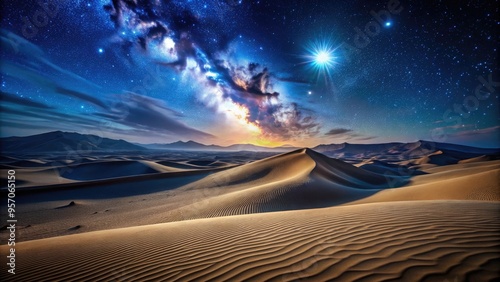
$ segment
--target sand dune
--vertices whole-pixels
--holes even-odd
[[[89,185],[95,185],[97,180],[108,180],[125,177],[142,176],[150,174],[154,174],[201,170],[209,170],[215,168],[221,168],[233,166],[227,163],[215,163],[209,166],[201,166],[189,165],[168,161],[131,160],[127,159],[117,160],[118,159],[97,160],[79,162],[76,164],[61,165],[61,161],[57,161],[57,166],[44,165],[41,167],[31,167],[30,165],[20,168],[13,166],[3,166],[6,168],[0,170],[4,172],[3,176],[7,175],[8,169],[14,169],[18,172],[17,183],[17,187],[39,187],[73,183],[85,183],[90,181]]]
[[[481,155],[481,156],[469,158],[467,159],[460,160],[458,163],[471,163],[487,161],[493,160],[494,159],[490,156],[486,155]]]
[[[81,164],[77,166],[71,167],[61,173],[61,177],[76,180],[90,180],[111,178],[134,175],[139,175],[153,173],[157,173],[158,171],[143,163],[135,161],[116,161],[114,162],[106,162],[105,164],[95,163]]]
[[[459,152],[451,150],[444,151],[439,150],[418,159],[407,162],[416,165],[423,165],[430,164],[434,165],[443,166],[452,164],[463,163],[478,162],[485,161],[494,160],[498,159],[498,155],[481,155],[472,153],[464,152]]]
[[[400,188],[382,190],[365,198],[349,203],[354,204],[379,202],[402,201],[451,199],[449,200],[470,200],[493,201],[500,201],[500,192],[499,188],[500,172],[500,168],[492,170],[453,178],[448,178],[449,174],[433,175],[429,180],[423,176],[415,179],[415,183],[422,182],[425,184],[415,184]]]
[[[328,207],[366,197],[387,186],[387,180],[384,176],[361,169],[341,161],[328,158],[309,149],[302,149],[220,172],[179,189],[201,191],[204,197],[193,203],[165,215],[166,217],[161,221],[168,221],[264,212]]]
[[[180,169],[195,169],[200,168],[199,166],[188,164],[182,162],[164,161],[158,161],[157,163],[160,165],[173,168]]]
[[[17,244],[18,263],[13,281],[138,281],[153,280],[176,281],[295,281],[301,279],[308,281],[387,281],[488,281],[498,277],[498,263],[500,259],[500,244],[498,237],[500,231],[499,204],[468,201],[418,201],[408,202],[381,203],[341,207],[237,216],[179,222],[94,232],[32,241]],[[6,263],[1,266],[2,280],[6,278]],[[6,245],[0,248],[5,253]]]
[[[77,180],[73,180],[61,177],[57,169],[53,168],[45,168],[32,168],[16,169],[16,187],[20,188],[23,187],[41,186],[57,184],[63,184],[79,182]],[[7,171],[10,169],[1,169],[2,176],[8,176]],[[1,179],[5,181],[5,178]]]
[[[22,219],[17,226],[17,273],[13,281],[133,281],[156,280],[179,281],[294,281],[301,279],[308,281],[423,281],[489,281],[500,276],[495,266],[500,260],[500,226],[497,215],[500,210],[500,161],[489,155],[461,158],[439,151],[417,159],[388,162],[376,156],[357,161],[356,165],[330,158],[309,149],[302,149],[251,162],[252,155],[238,154],[233,161],[226,156],[206,156],[191,159],[181,156],[103,155],[87,158],[67,172],[45,166],[31,166],[17,171],[18,181],[21,185],[16,194],[17,214]],[[8,233],[5,227],[0,230],[0,235],[4,240]],[[6,274],[6,264],[2,264],[2,279]],[[5,158],[4,163],[19,161]],[[45,158],[41,163],[51,162]]]
[[[310,150],[299,150],[294,152],[219,171],[202,171],[196,175],[183,173],[158,173],[150,176],[128,177],[126,182],[116,179],[78,183],[72,183],[79,186],[69,190],[67,184],[59,190],[39,188],[36,194],[28,193],[18,195],[19,200],[23,203],[22,209],[24,221],[31,228],[19,230],[21,241],[67,234],[67,229],[76,224],[83,226],[78,232],[82,232],[189,219],[286,210],[326,207],[363,198],[375,192],[369,189],[384,186],[385,178],[336,160],[331,160]],[[69,211],[61,213],[53,208],[64,205],[72,201],[82,204]],[[104,210],[112,211],[103,213],[99,212]]]
[[[42,159],[36,158],[28,158],[24,159],[11,157],[3,157],[0,161],[0,168],[8,169],[25,168],[38,168],[49,167],[53,164],[50,162]]]
[[[17,195],[24,223],[31,227],[18,230],[22,241],[65,235],[72,226],[81,225],[76,233],[192,219],[258,213],[308,209],[378,202],[425,200],[477,200],[496,201],[500,200],[498,185],[499,161],[467,163],[432,168],[420,173],[376,160],[359,168],[341,161],[328,158],[309,149],[303,149],[235,167],[197,171],[185,170],[119,178],[62,184],[56,189],[37,188],[37,193],[26,192]],[[66,205],[73,200],[78,205],[62,212],[54,208]]]
[[[179,189],[198,191],[197,195],[203,196],[193,198],[193,203],[168,213],[157,214],[161,222],[252,213],[328,207],[343,204],[347,205],[377,202],[450,199],[500,201],[500,192],[498,185],[500,162],[486,162],[468,168],[463,165],[455,165],[446,170],[426,175],[422,172],[414,171],[376,162],[377,169],[365,170],[337,160],[327,158],[311,150],[299,150],[217,173]]]

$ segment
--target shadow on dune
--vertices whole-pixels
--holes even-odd
[[[174,173],[156,173],[143,175],[57,185],[35,189],[27,189],[19,195],[27,203],[32,203],[55,200],[70,201],[82,199],[112,199],[154,193],[171,190],[181,193],[190,190],[192,195],[191,201],[167,218],[167,221],[177,220],[177,215],[181,213],[183,219],[241,214],[327,207],[343,204],[370,196],[384,189],[405,186],[411,177],[420,174],[405,167],[376,161],[359,168],[345,162],[325,156],[310,149],[300,149],[291,152],[271,157],[231,168],[213,169],[202,171],[189,171]],[[130,161],[126,162],[114,162],[106,168],[112,169],[116,176],[128,175],[124,171],[130,171],[138,167],[141,171],[146,167],[137,162]],[[109,175],[110,171],[100,172],[98,164],[83,164],[71,173],[73,178],[86,179],[91,174],[99,173]],[[120,170],[120,163],[126,165]],[[165,196],[165,201],[172,200]]]
[[[306,148],[261,160],[217,173],[191,184],[183,188],[189,190],[199,190],[202,196],[193,203],[183,207],[173,212],[172,221],[177,217],[188,219],[268,212],[329,207],[343,204],[368,197],[384,189],[401,187],[409,183],[412,176],[422,173],[410,170],[406,167],[378,162],[368,165],[366,170],[336,159],[333,159]]]
[[[205,177],[214,172],[208,171],[191,171],[187,172],[161,173],[103,180],[81,182],[50,185],[40,187],[18,188],[16,195],[20,199],[26,204],[57,200],[65,201],[82,200],[94,200],[116,199],[126,197],[149,194],[164,191],[177,189],[182,186],[196,181]]]

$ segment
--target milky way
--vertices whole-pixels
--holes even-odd
[[[200,142],[221,144],[246,143],[269,145],[289,144],[310,146],[320,143],[410,141],[421,139],[489,147],[496,146],[499,135],[497,37],[494,30],[500,26],[498,1],[459,3],[451,1],[438,1],[432,6],[412,1],[264,1],[228,0],[224,1],[95,0],[66,2],[52,1],[19,1],[6,3],[2,23],[2,136],[24,135],[56,130],[78,131],[149,143],[158,143],[192,139]]]

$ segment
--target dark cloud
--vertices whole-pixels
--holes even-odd
[[[42,49],[41,49],[24,38],[16,34],[0,28],[0,40],[3,52],[8,52],[13,54],[20,55],[33,58],[34,59],[39,60],[39,58],[44,58],[45,54]]]
[[[379,137],[373,136],[368,136],[366,137],[359,137],[354,139],[360,141],[370,140],[378,138]]]
[[[336,137],[343,138],[347,138],[351,140],[360,141],[364,141],[374,139],[378,137],[374,136],[365,136],[362,134],[354,132],[354,130],[345,128],[334,128],[325,133],[325,136]]]
[[[25,80],[31,83],[36,85],[41,86],[47,89],[66,96],[79,99],[93,104],[103,108],[107,107],[105,103],[89,94],[83,93],[79,91],[73,90],[61,84],[45,74],[41,71],[22,65],[10,62],[3,62],[2,69],[2,73],[20,79]]]
[[[28,123],[21,121],[4,121],[3,119],[2,123],[2,127],[7,127],[19,129],[28,129],[40,131],[55,130],[61,129],[58,127],[54,127],[50,125],[45,124],[47,123],[41,124]]]
[[[88,118],[84,116],[63,113],[58,111],[57,109],[53,109],[49,108],[45,109],[41,108],[33,109],[27,108],[22,105],[15,105],[11,107],[5,105],[1,105],[0,109],[2,113],[2,120],[7,119],[15,119],[24,120],[29,117],[39,120],[48,121],[52,124],[56,123],[63,124],[72,124],[74,128],[75,126],[78,127],[82,125],[95,125],[97,121],[96,119]]]
[[[277,96],[280,94],[277,92],[267,92],[267,91],[270,86],[270,81],[269,77],[268,70],[267,68],[263,68],[265,69],[261,72],[255,75],[248,81],[247,86],[247,91],[254,94],[263,95]]]
[[[473,146],[477,147],[494,148],[499,149],[498,140],[500,140],[500,125],[496,125],[490,127],[475,129],[468,129],[461,131],[455,132],[448,134],[443,134],[441,142],[450,142],[458,144],[465,144],[463,145],[472,144],[476,144]],[[495,142],[491,142],[490,140],[495,140]]]
[[[60,112],[58,109],[47,107],[40,103],[31,105],[22,99],[8,96],[12,105],[8,107],[5,103],[0,106],[0,110],[2,113],[2,127],[26,125],[22,128],[39,129],[57,129],[72,130],[75,128],[85,129],[90,131],[94,131],[104,128],[109,132],[120,134],[128,133],[129,136],[136,134],[136,136],[142,137],[150,135],[159,136],[166,134],[170,136],[179,136],[185,138],[199,138],[204,139],[214,137],[211,135],[192,128],[173,118],[183,116],[177,112],[166,107],[161,101],[151,98],[131,93],[120,95],[119,102],[110,106],[106,112],[100,112],[89,115],[68,114]],[[121,130],[116,127],[116,124],[121,124],[130,127],[126,130]],[[33,118],[33,121],[26,122],[27,118]],[[2,100],[6,95],[2,92]],[[29,109],[34,105],[36,109]]]
[[[53,64],[45,58],[42,50],[35,45],[23,39],[19,39],[21,43],[17,43],[17,52],[22,51],[26,57],[30,57],[30,51],[43,57],[37,59],[40,63],[37,69],[26,65],[8,61],[2,62],[2,73],[10,76],[42,87],[46,90],[71,98],[76,99],[98,106],[99,112],[95,113],[88,118],[80,115],[67,114],[58,109],[50,107],[42,103],[26,99],[15,95],[2,92],[0,97],[2,101],[14,105],[10,107],[4,105],[0,106],[3,114],[2,119],[14,124],[19,117],[24,118],[28,117],[38,120],[50,121],[51,128],[57,125],[61,128],[86,128],[90,129],[99,127],[102,122],[108,123],[110,128],[116,127],[116,123],[129,126],[131,131],[145,132],[149,131],[157,131],[159,135],[166,133],[177,136],[189,138],[199,138],[204,139],[213,137],[213,135],[194,129],[175,119],[184,115],[165,106],[162,101],[132,93],[120,95],[118,103],[112,103],[117,100],[110,99],[106,100],[105,96],[96,98],[96,93],[88,94],[80,90],[76,90],[65,85],[65,80],[52,78],[46,71],[47,67],[51,71],[56,71],[74,82],[77,76]],[[17,40],[17,36],[3,31],[0,34],[3,45],[12,43],[8,40]],[[154,37],[161,33],[161,29],[149,29],[148,36]],[[92,83],[88,83],[77,78],[79,86],[93,87]],[[37,108],[36,112],[29,108]]]
[[[97,133],[103,136],[107,136],[115,138],[129,139],[133,136],[137,138],[151,138],[175,140],[179,136],[170,132],[155,132],[146,127],[141,126],[122,128],[116,127],[116,119],[117,113],[112,114],[106,113],[99,113],[92,115],[65,114],[57,111],[57,109],[51,109],[39,108],[35,111],[22,105],[14,105],[12,106],[0,105],[0,111],[2,114],[2,123],[1,125],[3,134],[15,134],[21,130],[26,130],[32,134],[55,130],[73,131],[77,128],[80,132]],[[126,108],[115,105],[115,111],[122,111]]]
[[[262,67],[257,63],[249,63],[248,66],[231,66],[225,70],[229,79],[234,90],[241,91],[248,94],[252,94],[262,96],[279,96],[279,92],[272,91],[271,75],[266,67]]]
[[[479,129],[466,130],[462,131],[452,134],[450,134],[454,137],[473,136],[487,134],[487,135],[490,134],[496,135],[500,134],[500,126],[494,126],[492,127],[491,127]]]
[[[353,130],[352,129],[340,128],[336,128],[332,129],[326,133],[325,134],[325,135],[330,136],[345,135],[347,133],[353,132]]]
[[[192,128],[177,120],[172,117],[176,112],[165,106],[163,101],[133,93],[126,93],[119,96],[119,103],[113,105],[110,112],[102,113],[96,113],[96,115],[103,117],[114,122],[122,124],[133,128],[147,130],[160,133],[169,133],[188,138],[201,138],[203,139],[215,137],[212,135]]]
[[[43,50],[34,44],[19,36],[3,29],[0,29],[0,39],[2,50],[9,55],[13,55],[17,60],[25,63],[25,65],[36,65],[44,71],[40,73],[47,74],[49,71],[65,77],[65,79],[77,82],[82,86],[97,88],[101,88],[99,86],[78,75],[59,66],[51,62]],[[4,65],[9,62],[2,62],[2,70],[9,65]]]
[[[8,103],[0,105],[0,110],[2,119],[1,128],[2,134],[7,135],[15,135],[22,131],[26,132],[28,134],[35,134],[48,131],[57,130],[69,130],[73,131],[76,129],[80,130],[85,129],[95,131],[99,129],[104,121],[88,115],[70,114],[63,113],[55,108],[31,107],[24,105],[11,103]]]
[[[475,127],[475,125],[473,124],[459,124],[457,125],[451,125],[439,127],[434,128],[433,131],[443,131],[441,132],[456,130],[462,130],[469,129]]]
[[[313,116],[304,113],[304,111],[296,103],[292,103],[289,105],[280,104],[272,106],[267,106],[264,110],[260,112],[258,118],[255,120],[263,130],[263,135],[272,138],[276,138],[288,140],[293,140],[305,137],[310,137],[318,134],[320,127]]]
[[[15,104],[20,105],[37,108],[46,109],[51,109],[53,108],[43,103],[35,101],[25,98],[12,94],[7,93],[0,91],[0,99],[2,102],[6,102]]]
[[[108,106],[102,101],[87,94],[77,91],[58,86],[55,87],[55,92],[58,93],[71,97],[80,99],[80,100],[88,102],[98,106],[106,110]]]

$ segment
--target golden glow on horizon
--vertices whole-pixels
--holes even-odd
[[[275,147],[282,146],[283,144],[283,142],[269,140],[263,139],[258,139],[254,141],[248,143],[259,146],[270,147]]]

